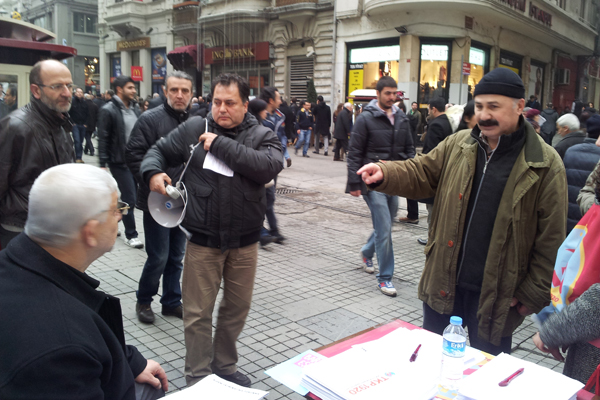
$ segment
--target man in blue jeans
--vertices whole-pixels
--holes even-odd
[[[145,248],[148,256],[139,281],[137,296],[136,315],[141,322],[152,323],[155,318],[151,305],[153,298],[157,293],[161,276],[163,280],[163,288],[160,300],[162,307],[162,314],[182,318],[182,310],[180,278],[182,273],[186,238],[180,227],[169,228],[159,225],[150,214],[147,201],[150,190],[140,174],[140,167],[145,154],[155,143],[188,119],[188,112],[192,96],[193,78],[183,71],[175,71],[166,77],[166,101],[161,105],[144,112],[137,121],[132,131],[127,145],[126,158],[128,166],[138,183],[137,208],[143,210],[143,219],[145,234]],[[174,185],[180,176],[184,166],[180,165],[166,170]]]
[[[397,95],[397,83],[392,77],[382,77],[377,84],[377,100],[372,100],[364,109],[357,119],[352,130],[348,158],[348,181],[347,192],[356,197],[362,195],[371,212],[373,226],[373,230],[367,242],[360,250],[365,272],[372,274],[375,270],[372,259],[376,253],[380,272],[377,276],[379,291],[388,296],[394,297],[398,294],[392,282],[394,270],[394,258],[392,242],[392,225],[398,210],[398,197],[368,190],[357,172],[363,165],[376,161],[402,160],[415,157],[415,150],[408,118],[403,111],[394,105]]]
[[[311,135],[313,128],[314,122],[314,118],[311,111],[311,103],[307,100],[305,100],[303,106],[298,112],[296,119],[297,126],[298,140],[295,146],[295,154],[297,154],[299,149],[303,144],[303,157],[309,157],[307,153],[309,147]]]
[[[83,147],[83,142],[86,132],[86,126],[88,122],[89,108],[84,99],[84,94],[82,88],[76,88],[69,114],[73,123],[72,132],[77,163],[83,163],[82,159]]]

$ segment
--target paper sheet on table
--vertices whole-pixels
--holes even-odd
[[[208,169],[225,176],[229,177],[233,177],[234,171],[230,168],[222,161],[217,158],[209,152],[207,152],[205,158],[203,165],[203,169]]]
[[[303,373],[303,369],[309,365],[319,362],[327,358],[311,350],[308,350],[296,356],[291,359],[268,370],[265,373],[286,386],[303,396],[305,396],[309,390],[301,385],[301,381]]]
[[[306,368],[303,383],[307,382],[309,389],[320,386],[335,394],[329,398],[362,400],[380,398],[430,399],[435,394],[439,378],[442,342],[439,336],[423,330],[412,331],[400,328],[378,340],[355,346],[351,349]],[[420,343],[422,345],[416,361],[411,363],[409,358]]]
[[[459,399],[474,400],[518,400],[541,399],[564,400],[575,399],[577,392],[583,388],[583,384],[545,367],[502,353],[487,363],[464,380],[461,385]],[[520,368],[524,368],[524,372],[505,387],[500,387],[499,383],[517,371]]]
[[[264,398],[269,392],[243,387],[222,379],[213,374],[208,376],[194,385],[179,392],[165,397],[171,400],[188,400],[211,399],[244,400],[258,400]]]

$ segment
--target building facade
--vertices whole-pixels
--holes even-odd
[[[15,9],[20,12],[22,20],[29,22],[54,33],[56,38],[48,42],[71,47],[77,49],[77,56],[64,60],[72,74],[74,84],[88,91],[95,91],[98,85],[100,65],[97,27],[98,7],[96,0],[54,0],[50,1],[36,0],[20,0],[13,3],[9,6],[11,10]]]
[[[336,3],[336,45],[335,83],[336,101],[343,101],[353,90],[374,88],[377,80],[386,74],[394,77],[411,102],[416,101],[424,108],[433,97],[440,96],[453,103],[464,103],[471,98],[474,87],[486,72],[497,67],[509,68],[519,74],[525,83],[527,96],[535,95],[543,105],[551,101],[558,108],[570,107],[574,100],[598,102],[600,91],[597,83],[598,68],[593,55],[596,49],[598,2],[594,0],[563,1],[559,0],[465,0],[439,1],[417,0],[343,0]]]

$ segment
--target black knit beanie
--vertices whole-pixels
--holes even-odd
[[[523,82],[519,76],[514,72],[506,68],[496,68],[485,75],[475,87],[474,93],[473,97],[486,94],[495,94],[520,99],[525,97],[525,90]]]

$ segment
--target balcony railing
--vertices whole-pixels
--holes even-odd
[[[279,7],[291,5],[305,3],[311,3],[315,4],[319,1],[317,0],[276,0],[276,7]]]
[[[199,6],[199,2],[195,1],[188,1],[186,2],[180,3],[173,6],[173,23],[175,28],[191,24],[196,24],[198,21]]]

